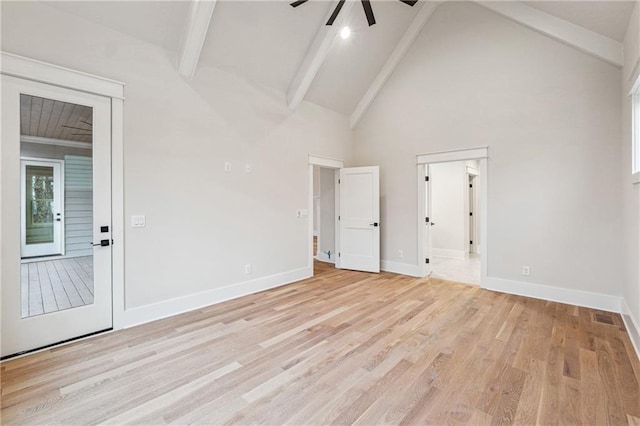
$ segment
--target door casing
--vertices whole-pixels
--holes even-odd
[[[417,167],[417,188],[418,210],[417,221],[418,239],[417,243],[418,263],[418,268],[421,277],[427,277],[429,272],[426,262],[424,243],[426,237],[425,232],[425,217],[431,215],[426,211],[425,188],[425,177],[427,164],[471,160],[479,160],[480,172],[477,178],[480,191],[479,197],[480,223],[478,224],[480,239],[481,269],[481,287],[486,287],[488,256],[487,245],[488,207],[487,203],[488,185],[488,165],[489,151],[488,147],[473,148],[416,155]]]
[[[111,203],[112,230],[111,235],[114,242],[112,249],[112,297],[113,329],[121,329],[127,325],[124,296],[124,170],[123,155],[124,83],[47,63],[38,60],[0,51],[0,74],[102,96],[110,98],[111,130]],[[5,238],[6,230],[0,229],[2,233],[0,255],[0,286],[12,279],[6,268],[9,245],[16,243]],[[5,193],[5,188],[15,184],[15,180],[7,179],[14,172],[3,167],[0,171],[0,192]],[[17,205],[3,200],[0,206],[0,221]],[[0,158],[6,159],[6,144],[2,144]],[[15,160],[15,167],[19,167],[18,156]]]

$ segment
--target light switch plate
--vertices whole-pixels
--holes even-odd
[[[131,216],[131,226],[134,228],[145,227],[146,225],[146,219],[144,215],[133,215],[135,216]]]

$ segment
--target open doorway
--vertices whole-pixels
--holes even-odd
[[[479,165],[477,160],[460,161],[430,164],[427,169],[429,181],[425,180],[425,191],[429,192],[431,247],[431,277],[476,285],[480,285],[480,255],[476,252],[475,247],[480,241],[473,236],[476,221],[479,215],[475,203],[478,197],[474,197],[473,186],[475,179],[478,175]]]
[[[486,201],[487,147],[467,150],[437,153],[418,156],[419,200],[418,214],[420,219],[419,236],[419,252],[424,261],[423,275],[472,285],[482,285],[486,272]]]
[[[314,228],[313,237],[313,251],[314,259],[325,263],[335,264],[336,252],[335,236],[336,232],[336,198],[337,170],[323,167],[315,165],[313,175],[314,200],[313,219]]]

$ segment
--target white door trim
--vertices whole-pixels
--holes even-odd
[[[54,187],[57,186],[57,194],[58,211],[65,211],[64,200],[65,195],[64,180],[65,178],[64,161],[59,159],[36,158],[30,157],[20,157],[20,173],[21,219],[21,258],[35,256],[25,256],[26,252],[26,184],[25,176],[26,170],[26,166],[37,164],[56,164],[58,167],[57,173],[59,176],[54,181]],[[59,251],[56,253],[48,253],[36,256],[48,256],[65,255],[65,219],[62,215],[58,224],[54,223],[54,226],[57,226],[57,230],[54,229],[54,244],[59,246]],[[56,172],[54,167],[54,177]]]
[[[435,163],[471,160],[479,160],[480,166],[480,172],[478,177],[480,189],[480,221],[479,225],[480,239],[481,267],[481,287],[486,288],[487,284],[488,264],[487,236],[488,222],[487,207],[488,193],[488,147],[482,147],[478,148],[474,148],[451,151],[417,155],[418,197],[418,242],[417,246],[418,260],[418,269],[422,277],[426,277],[426,270],[424,260],[424,252],[422,244],[424,236],[424,221],[426,216],[424,199],[425,195],[424,187],[425,165]]]
[[[417,155],[417,164],[426,164],[448,162],[482,159],[488,158],[488,147],[477,147],[473,148],[438,152],[426,154],[421,154]]]
[[[308,262],[309,276],[313,276],[313,263],[314,259],[313,252],[313,247],[314,199],[313,195],[314,175],[313,170],[315,165],[323,168],[334,169],[340,169],[344,167],[344,161],[320,156],[308,155],[308,162],[309,171],[308,206],[309,215],[308,222],[308,238],[307,242],[308,254]],[[336,184],[335,189],[336,206],[335,207],[337,212],[339,208],[339,189]],[[336,236],[335,242],[335,246],[338,247],[339,241],[339,228],[336,220],[335,232]],[[339,259],[335,258],[337,268],[338,266]]]
[[[124,291],[124,175],[123,148],[123,123],[124,83],[32,59],[0,51],[0,74],[1,74],[103,96],[111,98],[111,144],[112,156],[111,165],[112,187],[112,238],[114,242],[112,250],[113,329],[120,329],[125,326],[124,319],[125,308]]]

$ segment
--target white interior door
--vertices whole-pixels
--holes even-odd
[[[62,161],[42,160],[21,160],[21,254],[22,258],[41,256],[58,255],[64,254],[64,248],[62,243],[64,220],[62,215],[63,204]]]
[[[112,328],[111,172],[111,100],[107,98],[13,77],[2,75],[1,109],[0,186],[1,272],[1,301],[1,356],[4,357],[107,329]],[[61,210],[61,217],[66,216],[70,237],[66,238],[67,254],[56,259],[21,259],[21,157],[26,144],[21,144],[21,135],[30,130],[31,137],[35,130],[44,131],[79,112],[84,113],[77,123],[84,121],[91,134],[91,144],[85,157],[86,166],[79,162],[75,168],[76,176],[66,190],[73,215],[67,215]],[[29,148],[35,152],[59,152],[64,149],[62,145],[32,143]],[[46,114],[50,114],[46,124],[32,122],[29,130],[24,114],[41,118]],[[82,133],[80,124],[65,127],[65,131]],[[78,257],[68,257],[71,245]],[[34,103],[31,108],[25,106],[24,99],[28,99]],[[87,175],[86,179],[77,178],[82,172]],[[35,107],[36,99],[40,105]]]
[[[431,199],[429,173],[429,166],[425,165],[425,206],[424,234],[423,235],[423,254],[425,258],[425,275],[430,276],[432,271],[431,266],[431,228],[433,225],[431,214]]]
[[[339,263],[337,267],[348,269],[371,272],[380,272],[380,226],[379,203],[379,166],[371,166],[340,169],[339,176],[339,229],[340,233],[339,248]]]

